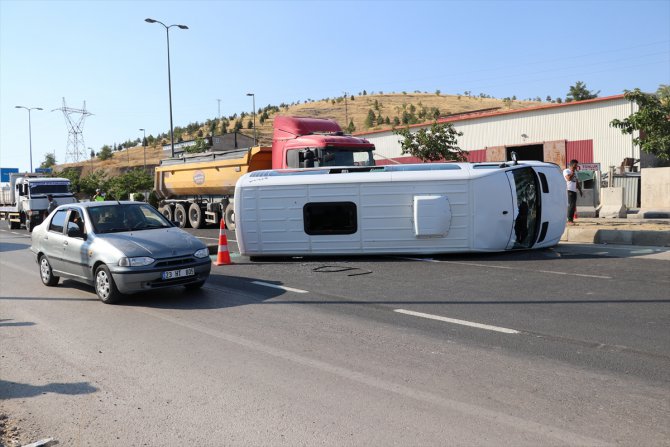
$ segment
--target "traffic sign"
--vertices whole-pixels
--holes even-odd
[[[9,182],[10,180],[10,174],[13,173],[18,173],[20,169],[16,168],[0,168],[0,182]]]
[[[38,173],[50,173],[52,172],[52,168],[35,168],[35,172]]]

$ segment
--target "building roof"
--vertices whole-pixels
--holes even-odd
[[[569,102],[558,104],[546,104],[524,108],[503,111],[499,110],[490,112],[468,112],[438,119],[436,123],[449,123],[496,116],[516,114],[540,110],[551,109],[601,102],[623,99],[624,94],[610,96],[586,100]],[[380,133],[388,132],[392,130],[391,128],[363,132],[357,132],[353,134],[357,136],[362,136]],[[402,127],[416,128],[425,127],[433,123],[427,122]]]

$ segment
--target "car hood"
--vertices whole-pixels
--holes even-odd
[[[205,244],[193,236],[177,228],[146,230],[128,232],[105,234],[97,235],[97,238],[111,245],[121,251],[124,255],[129,257],[142,256],[149,256],[155,258],[160,258],[191,255],[196,251],[207,246]]]

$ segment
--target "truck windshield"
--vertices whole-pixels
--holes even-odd
[[[65,183],[47,182],[42,182],[38,183],[30,183],[30,194],[31,196],[43,194],[52,194],[69,193],[69,184]]]
[[[533,169],[529,167],[528,168],[516,169],[512,171],[516,188],[518,215],[515,221],[514,228],[516,237],[514,248],[522,249],[525,248],[531,248],[537,239],[538,225],[540,221],[540,198],[538,192],[538,183],[537,178]]]
[[[328,149],[328,148],[323,151],[323,161],[320,166],[375,166],[372,150],[368,149],[362,149],[336,148]]]

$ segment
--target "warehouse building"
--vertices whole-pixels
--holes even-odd
[[[578,159],[581,163],[598,164],[601,170],[606,172],[610,166],[622,167],[624,160],[629,164],[642,158],[640,162],[629,170],[655,165],[655,157],[640,153],[640,148],[633,144],[634,135],[622,134],[620,130],[609,125],[614,118],[623,119],[637,111],[637,105],[625,99],[623,95],[605,97],[562,104],[546,104],[523,109],[489,111],[478,113],[467,113],[444,117],[437,121],[441,123],[452,123],[457,130],[464,134],[457,139],[459,147],[469,152],[468,161],[474,162],[511,160],[511,153],[516,152],[518,160],[537,160],[555,163],[563,167],[572,159]],[[371,141],[376,147],[377,163],[381,165],[397,162],[406,163],[419,162],[416,158],[402,155],[398,136],[391,130],[381,130],[355,134]],[[409,127],[414,130],[430,126],[430,122]]]

